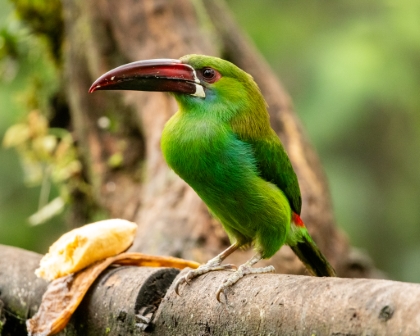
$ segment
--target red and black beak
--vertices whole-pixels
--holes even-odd
[[[107,72],[96,80],[89,89],[89,93],[99,90],[127,90],[150,91],[171,92],[188,94],[204,98],[205,94],[204,89],[196,75],[194,68],[175,59],[157,59],[153,60],[139,61],[123,65]]]

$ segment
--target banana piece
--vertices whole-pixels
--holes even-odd
[[[49,248],[49,252],[40,260],[40,267],[34,272],[37,276],[49,281],[65,276],[78,271],[90,265],[95,262],[118,254],[126,250],[132,244],[137,228],[137,224],[121,219],[110,219],[89,224],[73,230],[63,235]]]

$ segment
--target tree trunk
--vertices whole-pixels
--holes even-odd
[[[368,259],[350,248],[346,238],[335,226],[327,184],[317,156],[308,142],[296,117],[289,97],[262,58],[233,21],[223,2],[178,0],[169,1],[147,0],[140,1],[132,0],[119,1],[107,0],[63,0],[65,31],[64,87],[68,98],[75,133],[94,200],[112,217],[124,218],[138,223],[140,227],[132,250],[161,255],[165,254],[205,262],[230,244],[220,225],[209,214],[205,206],[192,189],[167,167],[160,152],[160,137],[164,124],[177,109],[174,99],[165,93],[135,92],[102,92],[89,96],[87,91],[91,83],[104,72],[123,63],[144,59],[159,58],[178,58],[184,54],[199,53],[225,57],[254,76],[268,102],[272,125],[284,143],[299,179],[303,198],[303,218],[312,236],[341,276],[375,277],[375,271]],[[304,268],[288,247],[283,247],[267,264],[273,264],[278,272],[304,274]],[[242,263],[251,256],[251,251],[235,252],[229,262]],[[97,120],[105,116],[111,120],[112,128],[102,129]],[[116,155],[122,155],[122,163],[116,168],[108,163]]]

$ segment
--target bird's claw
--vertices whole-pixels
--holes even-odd
[[[219,287],[216,293],[216,298],[219,303],[221,303],[220,296],[222,294],[224,294],[226,300],[227,298],[227,297],[224,291],[225,289],[225,285],[224,287],[223,285]],[[226,282],[225,280],[224,282]]]
[[[179,292],[179,287],[182,282],[183,279],[184,281],[184,278],[180,278],[182,279],[179,279],[175,285],[174,292],[175,290],[175,292],[178,296],[180,295]]]
[[[224,265],[203,265],[199,267],[200,268],[194,270],[190,270],[187,274],[183,276],[178,280],[177,281],[175,285],[174,290],[177,295],[181,295],[179,293],[179,289],[180,285],[185,284],[189,285],[192,280],[197,277],[204,274],[212,271],[223,270],[235,271],[237,270],[237,266],[232,264],[228,264]]]
[[[185,284],[190,285],[191,280],[195,277],[196,277],[193,272],[194,271],[189,271],[186,275],[180,278],[175,285],[175,287],[174,289],[176,294],[179,295],[179,286],[185,283]]]
[[[185,284],[189,285],[190,284],[190,280],[187,280],[187,276],[184,276],[180,278],[175,285],[175,289],[174,287],[175,292],[178,296],[180,295],[179,292],[179,286],[185,283]]]

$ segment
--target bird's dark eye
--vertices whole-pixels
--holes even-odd
[[[204,68],[202,72],[203,73],[203,77],[206,79],[213,79],[215,75],[215,70],[211,68]]]
[[[212,68],[208,67],[206,67],[197,72],[200,78],[201,79],[208,83],[214,83],[221,78],[221,74],[216,70]]]

